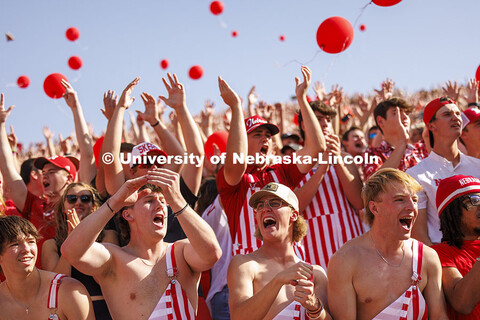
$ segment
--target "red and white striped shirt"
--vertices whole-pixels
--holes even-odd
[[[304,210],[303,215],[308,225],[308,231],[306,236],[303,241],[305,252],[305,259],[308,263],[319,265],[326,269],[330,257],[346,242],[364,233],[364,229],[357,212],[350,204],[346,197],[337,174],[334,167],[331,165],[310,204]],[[313,175],[318,168],[313,168],[310,172],[305,175],[299,185],[301,188]]]

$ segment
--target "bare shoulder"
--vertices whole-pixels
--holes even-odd
[[[353,272],[356,266],[362,262],[362,254],[367,250],[365,247],[364,234],[347,242],[330,258],[328,268],[329,277],[332,271],[340,271],[344,272],[349,269]]]
[[[441,268],[441,265],[440,260],[436,251],[430,247],[426,245],[423,245],[423,258],[422,258],[424,263],[426,262],[429,268],[431,265]]]
[[[241,255],[241,254],[233,256],[230,262],[228,270],[228,273],[242,271],[242,274],[249,273],[254,270],[255,270],[258,264],[257,261],[255,253],[256,252],[244,255]]]
[[[72,296],[76,294],[85,294],[89,295],[84,285],[79,281],[73,278],[69,277],[65,277],[61,279],[61,284],[59,288],[59,296]]]

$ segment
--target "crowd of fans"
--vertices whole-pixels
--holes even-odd
[[[219,92],[228,109],[222,112],[209,100],[199,115],[192,115],[187,106],[185,89],[175,74],[162,79],[167,95],[157,98],[146,92],[139,94],[146,108],[135,115],[130,109],[138,77],[128,84],[119,96],[112,89],[105,92],[101,111],[108,121],[107,128],[93,128],[84,117],[79,94],[66,80],[64,98],[73,115],[74,134],[67,137],[55,136],[47,125],[42,129],[45,140],[27,145],[17,140],[12,123],[7,133],[8,116],[16,110],[2,93],[0,104],[0,168],[2,188],[0,219],[0,267],[5,278],[0,287],[0,306],[10,318],[23,318],[30,314],[67,319],[244,319],[248,313],[252,319],[384,319],[387,314],[399,315],[394,319],[480,319],[480,295],[475,288],[480,280],[480,163],[480,115],[479,84],[473,79],[464,85],[449,81],[441,88],[408,93],[395,88],[393,81],[387,78],[375,92],[347,95],[338,84],[328,92],[321,82],[313,83],[309,67],[301,67],[301,78],[295,78],[295,100],[284,102],[262,102],[253,85],[244,100],[219,76]],[[214,144],[214,155],[225,154],[220,164],[211,162],[203,149],[208,137],[218,131],[228,131],[226,149]],[[264,159],[275,155],[284,161],[247,163],[235,161],[235,155],[254,156]],[[189,156],[161,164],[146,156],[177,156]],[[352,161],[335,161],[331,159],[356,159]],[[123,120],[127,112],[130,125]]]

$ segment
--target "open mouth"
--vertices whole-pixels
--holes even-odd
[[[264,217],[263,224],[264,228],[267,228],[272,227],[276,225],[276,222],[274,218],[270,217],[266,217],[265,219]]]
[[[164,224],[164,216],[159,214],[157,215],[155,215],[153,219],[154,224],[161,226],[165,225]]]
[[[28,257],[24,257],[18,260],[20,261],[20,262],[28,264],[33,260],[33,256],[26,256]]]
[[[43,182],[44,189],[45,188],[46,188],[51,184],[47,182]]]
[[[267,155],[268,149],[269,148],[265,146],[260,149],[260,153],[263,155]]]
[[[405,230],[410,231],[412,227],[413,223],[413,217],[407,216],[409,217],[404,217],[399,220],[400,223]]]

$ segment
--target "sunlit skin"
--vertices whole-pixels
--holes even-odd
[[[480,158],[480,118],[475,121],[470,123],[466,126],[462,132],[461,137],[467,149],[469,155],[475,157]]]
[[[80,186],[75,186],[69,190],[64,202],[65,212],[67,212],[72,209],[75,209],[76,213],[81,221],[92,212],[93,204],[93,200],[91,191],[85,189]],[[81,195],[87,195],[91,197],[92,201],[85,203],[80,200]],[[67,199],[67,195],[76,195],[77,199],[75,203],[71,204]]]
[[[64,188],[72,181],[67,171],[56,166],[50,163],[44,165],[42,172],[42,180],[44,188],[45,196],[53,200],[58,199],[59,195],[63,193]]]
[[[271,153],[272,147],[272,136],[270,130],[264,126],[260,126],[251,132],[247,135],[248,145],[248,155],[254,156],[259,153],[262,157],[265,157]],[[256,165],[260,167],[265,167],[265,164],[260,163]]]
[[[360,130],[352,130],[348,135],[348,139],[347,141],[343,141],[343,143],[347,152],[353,156],[362,154],[365,150],[366,144],[364,135],[362,131]]]
[[[461,113],[457,106],[453,104],[448,104],[443,106],[437,111],[435,115],[435,119],[428,124],[429,128],[433,133],[435,137],[439,137],[452,138],[456,139],[460,136],[462,129],[462,124]]]
[[[19,237],[14,241],[5,245],[5,247],[0,257],[0,263],[4,272],[7,273],[16,273],[20,272],[25,273],[30,273],[34,270],[38,252],[37,244],[36,239],[30,235],[26,236],[24,235]]]
[[[291,241],[292,233],[291,223],[295,220],[293,215],[291,214],[293,210],[286,204],[283,201],[281,208],[273,209],[268,205],[268,201],[272,199],[282,200],[280,198],[272,196],[265,196],[258,201],[266,203],[261,210],[255,210],[255,216],[258,228],[264,240],[277,241]],[[265,227],[265,224],[268,219],[272,219],[276,222]]]
[[[394,108],[389,108],[386,113],[386,118],[382,122],[382,128],[384,135],[388,136],[392,135],[395,136],[397,128],[397,118],[399,113],[400,119],[400,123],[405,129],[409,134],[410,125],[411,121],[409,116],[409,112],[407,110],[400,108],[396,107]]]

